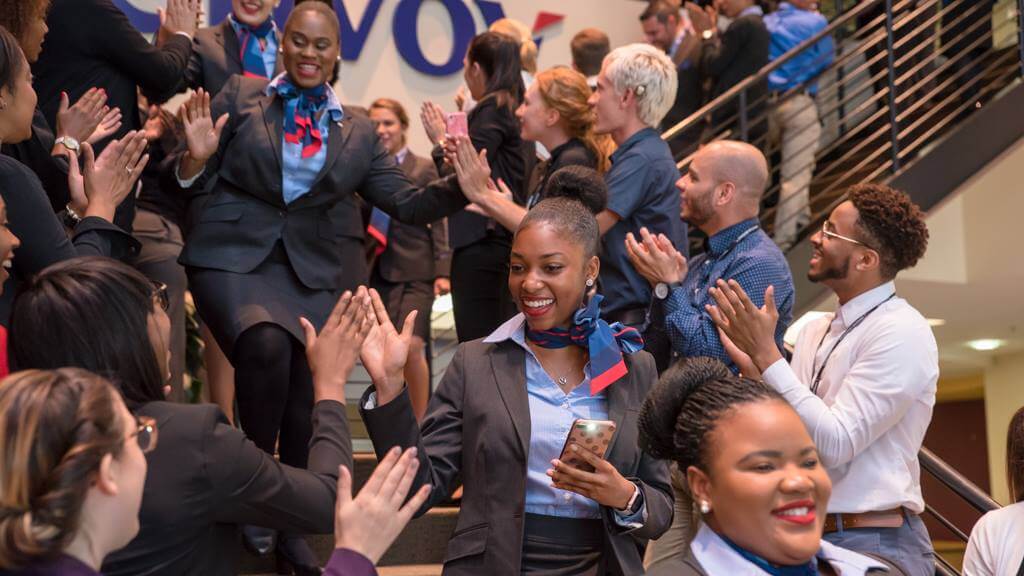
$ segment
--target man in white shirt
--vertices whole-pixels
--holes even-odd
[[[919,515],[923,511],[918,454],[932,415],[938,372],[937,347],[927,320],[895,292],[894,279],[898,272],[914,266],[927,248],[928,231],[919,208],[903,193],[882,185],[864,184],[850,187],[847,200],[838,206],[811,240],[814,250],[808,274],[810,280],[823,283],[836,293],[840,305],[836,313],[809,324],[799,335],[791,363],[785,361],[772,338],[777,318],[772,287],[765,292],[765,305],[758,309],[735,282],[721,283],[711,290],[717,304],[708,310],[729,342],[727,348],[745,375],[760,376],[792,404],[808,428],[834,484],[824,537],[834,544],[857,551],[878,554],[895,562],[910,576],[934,575],[934,558],[929,536]]]

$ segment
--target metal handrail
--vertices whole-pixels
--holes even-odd
[[[978,511],[984,513],[1001,508],[999,504],[977,486],[927,448],[922,447],[919,454],[921,468],[926,471],[944,485],[968,503]]]

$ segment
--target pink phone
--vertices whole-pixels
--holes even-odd
[[[446,134],[451,137],[460,136],[468,136],[468,124],[466,112],[453,112],[445,114],[446,126]]]
[[[616,425],[613,421],[605,420],[575,419],[568,434],[559,459],[566,464],[581,470],[589,472],[595,471],[594,467],[572,452],[570,447],[573,443],[584,449],[588,449],[600,458],[604,458],[616,429]]]

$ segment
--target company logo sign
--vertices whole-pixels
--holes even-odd
[[[487,26],[506,16],[501,3],[491,0],[437,0],[445,9],[452,23],[453,35],[452,50],[444,62],[433,62],[423,53],[418,36],[417,23],[424,0],[399,0],[391,22],[392,34],[397,51],[408,65],[421,73],[433,76],[445,76],[461,71],[463,56],[477,30],[471,6],[479,12]],[[360,20],[355,23],[350,16],[344,0],[333,0],[333,5],[339,17],[341,36],[342,59],[355,62],[360,56],[370,31],[376,25],[383,0],[369,0]],[[146,33],[155,32],[159,25],[156,13],[139,9],[129,0],[113,0],[115,4],[126,13],[134,26]],[[565,16],[542,11],[538,13],[533,28],[534,40],[540,45],[542,31],[561,22]],[[231,0],[209,0],[208,14],[210,22],[219,22],[231,12]],[[275,18],[279,23],[283,22],[293,4],[292,0],[286,0],[275,12]]]

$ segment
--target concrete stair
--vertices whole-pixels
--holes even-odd
[[[455,507],[435,507],[422,517],[412,520],[378,564],[381,576],[431,576],[440,575],[447,544],[456,524],[459,509]],[[273,557],[257,558],[242,550],[239,553],[239,575],[270,575],[275,573]],[[376,466],[376,457],[371,453],[358,453],[354,455],[353,478],[356,493],[365,483]],[[306,536],[314,553],[322,564],[326,563],[333,549],[333,534]]]

